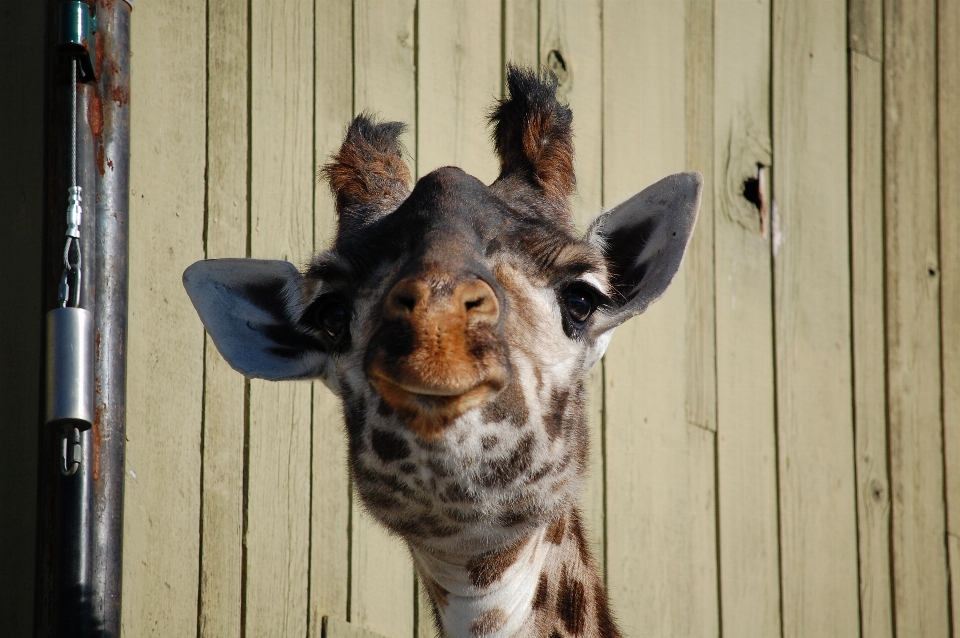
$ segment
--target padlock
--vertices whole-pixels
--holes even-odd
[[[46,370],[46,424],[69,430],[75,428],[82,431],[92,428],[93,422],[93,331],[92,313],[85,309],[74,307],[65,307],[52,310],[47,313]]]

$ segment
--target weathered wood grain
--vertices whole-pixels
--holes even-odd
[[[945,529],[940,352],[940,265],[938,259],[936,98],[937,82],[935,30],[936,2],[903,3],[890,1],[884,5],[885,39],[884,74],[885,124],[884,150],[886,273],[887,400],[891,475],[894,621],[897,635],[946,635],[948,631],[947,566],[944,538]]]
[[[200,582],[198,635],[212,637],[241,635],[242,582],[244,436],[246,380],[227,364],[207,335],[204,353],[204,404],[202,444]],[[205,258],[238,257],[246,254],[248,234],[248,122],[247,7],[234,2],[216,1],[209,6],[207,31],[207,153]]]
[[[685,350],[685,414],[691,451],[690,482],[696,489],[691,495],[691,528],[695,530],[691,547],[691,578],[697,595],[704,597],[695,606],[690,625],[690,636],[718,636],[722,634],[720,605],[721,599],[718,552],[719,548],[717,463],[718,457],[717,414],[715,228],[716,198],[714,193],[715,65],[715,6],[711,0],[686,0],[685,49],[686,130],[685,135],[686,170],[700,171],[704,181],[696,229],[687,250],[684,267],[687,272]]]
[[[951,615],[954,638],[960,638],[960,2],[943,0],[938,3],[937,11],[938,55],[938,87],[939,237],[941,284],[940,298],[943,411],[943,419],[948,545],[948,555],[950,567]]]
[[[685,354],[689,268],[683,267],[667,293],[645,315],[619,328],[608,350],[606,360],[607,581],[615,609],[627,635],[696,635],[703,626],[718,628],[716,579],[697,577],[715,540],[714,519],[707,522],[699,509],[714,498],[713,476],[703,477],[703,452],[689,432],[686,415],[688,373]],[[604,120],[603,180],[604,204],[609,207],[664,175],[684,169],[686,161],[685,45],[684,40],[686,13],[684,3],[613,2],[603,5]]]
[[[714,135],[715,251],[718,431],[719,552],[723,633],[734,636],[774,636],[780,634],[780,595],[774,403],[775,398],[769,177],[772,152],[769,93],[770,71],[769,2],[731,2],[717,5],[715,19],[715,131]],[[745,182],[755,179],[760,202],[749,202],[744,195]]]
[[[527,66],[535,66],[539,64],[538,47],[539,43],[541,0],[503,0],[503,42],[502,63],[504,67],[508,63]]]
[[[859,606],[854,471],[850,321],[847,131],[846,7],[842,4],[810,0],[795,2],[773,1],[773,166],[774,330],[776,345],[777,421],[783,636],[850,636],[859,633]]]
[[[250,256],[303,263],[313,247],[313,95],[313,6],[290,1],[255,1],[251,6],[250,24],[251,94],[251,205]],[[309,555],[312,387],[306,383],[273,383],[256,380],[250,382],[247,445],[247,509],[245,523],[245,574],[244,623],[246,636],[306,634],[308,617],[307,598]]]
[[[398,538],[392,536],[363,509],[361,504],[355,500],[352,515],[351,571],[352,575],[351,592],[350,622],[376,632],[388,638],[408,638],[414,634],[414,578],[411,561],[404,545]]]
[[[206,97],[205,40],[205,6],[184,2],[145,6],[131,25],[131,40],[137,42],[137,55],[131,58],[131,91],[139,106],[131,111],[131,137],[129,271],[129,312],[127,357],[126,483],[124,492],[123,585],[122,631],[127,635],[148,634],[179,636],[196,635],[200,506],[200,444],[203,377],[203,332],[179,279],[186,266],[203,257],[205,106]]]
[[[350,545],[350,492],[342,414],[339,401],[322,383],[313,383],[313,408],[309,598],[309,637],[320,638],[324,616],[346,621],[349,612],[348,605]],[[346,127],[353,115],[353,4],[351,0],[317,0],[315,8],[314,157],[314,167],[319,167],[339,148]],[[314,185],[314,250],[321,250],[332,242],[336,227],[334,200],[325,181],[317,181]]]
[[[714,84],[715,12],[713,3],[707,0],[687,0],[685,81],[686,89],[686,169],[700,172],[704,180],[703,191],[696,229],[685,256],[685,267],[690,274],[687,290],[688,316],[686,342],[687,389],[686,418],[689,423],[715,432],[717,428],[715,313],[715,249],[714,228],[715,200],[714,191]]]
[[[888,467],[884,317],[883,165],[883,79],[881,62],[854,50],[850,54],[850,177],[851,269],[856,467],[861,615],[862,636],[893,636],[890,567],[890,493]],[[856,13],[851,4],[850,31],[854,33]],[[868,35],[877,35],[861,25],[856,29]]]
[[[603,141],[602,118],[602,42],[601,3],[597,0],[543,0],[540,4],[540,32],[543,38],[539,45],[541,63],[551,69],[558,78],[558,98],[569,105],[574,114],[575,168],[577,179],[577,191],[571,199],[571,208],[578,228],[584,232],[602,208],[602,145]],[[588,474],[581,503],[591,548],[600,568],[604,569],[604,539],[603,382],[603,360],[590,373],[586,381],[590,438],[590,452]]]
[[[501,49],[501,16],[497,3],[465,0],[421,0],[418,8],[419,22],[417,108],[417,121],[424,124],[417,129],[417,175],[421,176],[440,166],[455,165],[486,183],[491,183],[498,175],[498,167],[489,140],[486,115],[492,100],[501,94],[501,57],[495,53]]]
[[[883,62],[883,8],[883,3],[875,0],[848,0],[848,42],[850,50],[861,54],[877,62]]]
[[[363,628],[357,625],[351,624],[332,617],[325,617],[323,620],[323,638],[383,638],[381,635]]]

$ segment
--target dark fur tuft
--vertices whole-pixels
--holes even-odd
[[[319,176],[328,181],[335,198],[341,232],[345,226],[362,227],[396,208],[409,194],[410,172],[403,158],[404,150],[398,138],[406,129],[406,125],[400,122],[378,122],[367,113],[360,113],[350,125],[340,149],[320,171]]]
[[[556,100],[557,79],[549,71],[520,68],[510,65],[507,70],[507,82],[509,95],[495,104],[490,117],[495,148],[501,162],[501,180],[515,174],[521,175],[541,188],[544,195],[553,206],[563,211],[568,211],[567,198],[574,191],[576,182],[573,164],[574,152],[572,140],[572,111]]]

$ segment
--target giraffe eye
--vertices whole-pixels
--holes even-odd
[[[349,306],[343,298],[331,295],[325,295],[316,301],[308,314],[308,319],[316,329],[321,331],[335,344],[341,342],[348,331],[350,318]]]
[[[562,290],[561,299],[568,318],[575,327],[582,327],[598,306],[598,294],[591,286],[581,283],[575,283]]]

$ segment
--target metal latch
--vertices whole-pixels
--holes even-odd
[[[69,0],[60,3],[60,32],[59,45],[61,49],[67,56],[77,58],[79,70],[78,77],[80,82],[92,82],[96,80],[95,62],[96,58],[96,43],[94,35],[97,30],[97,20],[95,7],[79,1]]]

